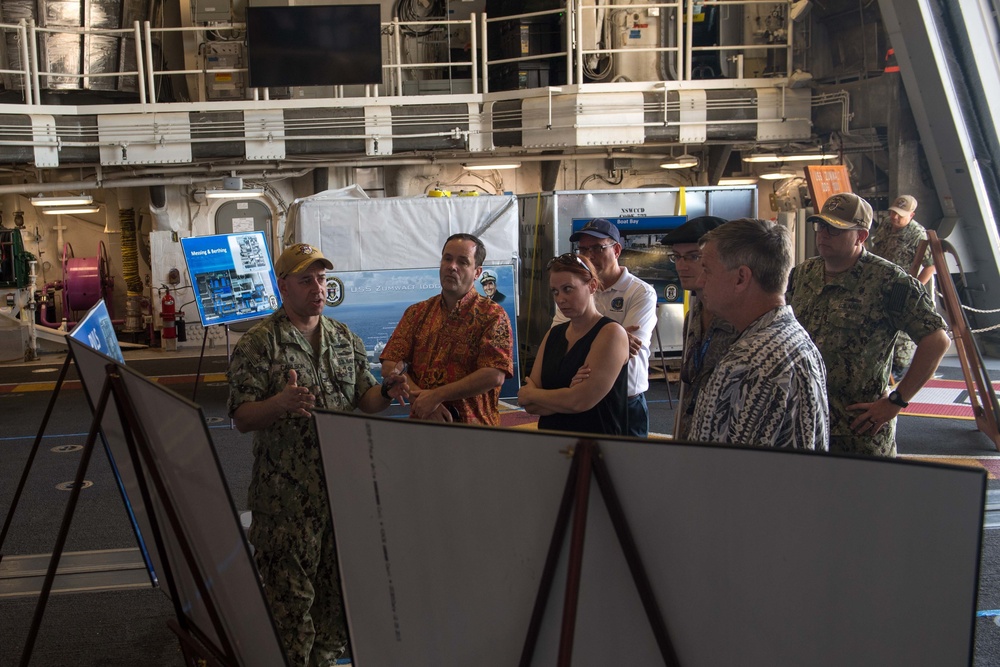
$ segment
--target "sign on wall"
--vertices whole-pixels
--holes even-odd
[[[277,310],[281,303],[276,281],[263,232],[243,232],[230,234],[183,238],[181,242],[202,325],[207,326],[230,323],[263,317]]]
[[[684,295],[675,267],[667,258],[669,247],[660,245],[659,237],[688,222],[688,217],[684,215],[672,216],[649,216],[615,217],[606,218],[620,230],[622,251],[619,260],[621,265],[627,267],[632,274],[652,286],[657,294],[657,303],[683,303]],[[581,230],[592,218],[573,218],[572,229],[574,233]]]

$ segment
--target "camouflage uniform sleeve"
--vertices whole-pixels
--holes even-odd
[[[274,393],[270,383],[270,368],[271,354],[264,336],[257,332],[249,332],[243,336],[235,347],[227,374],[229,385],[228,413],[230,417],[242,404],[262,400]]]
[[[352,332],[348,331],[351,340],[353,345],[355,362],[355,375],[356,379],[355,388],[355,394],[353,400],[353,407],[357,407],[362,397],[370,388],[378,384],[370,369],[367,352],[364,346],[363,340],[357,335]]]
[[[925,249],[924,255],[922,261],[922,266],[925,267],[933,266],[934,264],[933,256],[931,250],[929,242]],[[921,230],[920,239],[923,240],[927,240],[927,235],[926,230]]]
[[[927,293],[916,279],[907,275],[898,275],[895,280],[888,281],[887,289],[888,295],[887,311],[892,323],[897,329],[906,333],[917,344],[925,336],[939,329],[945,329],[947,325],[942,317],[937,313],[933,303]]]

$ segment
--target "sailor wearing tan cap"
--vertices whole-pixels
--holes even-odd
[[[950,343],[944,323],[921,284],[897,266],[867,251],[864,246],[872,223],[872,206],[852,192],[832,195],[824,204],[821,212],[806,219],[815,226],[818,257],[810,258],[795,268],[789,283],[789,301],[796,315],[821,352],[827,369],[831,427],[829,451],[895,456],[895,417],[933,374]],[[890,393],[889,374],[897,331],[904,331],[918,343],[910,369]]]
[[[288,247],[274,264],[283,307],[251,328],[236,345],[229,371],[229,413],[240,432],[254,431],[254,463],[248,495],[253,518],[248,537],[255,548],[255,558],[279,633],[292,664],[328,664],[350,654],[335,552],[332,521],[321,475],[317,436],[311,412],[314,408],[375,412],[385,409],[392,400],[407,396],[408,386],[404,375],[392,376],[380,386],[371,373],[363,341],[343,324],[322,315],[327,295],[326,272],[334,267],[318,248],[302,243]]]
[[[868,241],[868,247],[871,252],[901,267],[904,271],[909,272],[915,258],[918,245],[927,238],[926,229],[914,219],[917,201],[912,195],[901,195],[895,199],[889,210],[889,219],[875,226]],[[916,344],[904,333],[900,332],[897,338],[893,361],[893,375],[897,380],[903,375],[911,362]],[[928,246],[921,261],[922,267],[917,279],[920,283],[928,286],[928,291],[933,301],[933,285],[932,278],[935,273],[932,255]]]

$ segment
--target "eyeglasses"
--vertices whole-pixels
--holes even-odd
[[[564,266],[573,266],[578,265],[582,267],[587,271],[588,275],[593,275],[590,269],[584,261],[579,258],[576,254],[570,253],[566,253],[564,254],[553,258],[546,264],[546,270],[550,270],[556,264],[560,264]]]
[[[813,223],[815,233],[818,233],[822,230],[832,237],[838,236],[845,231],[849,231],[844,229],[835,227],[825,222],[815,221]]]
[[[702,254],[699,250],[695,252],[685,253],[668,253],[667,257],[669,261],[676,264],[680,260],[691,263],[699,262],[702,258]]]
[[[593,246],[583,247],[582,246],[577,248],[577,254],[587,254],[591,255],[598,254],[602,252],[606,249],[611,247],[615,245],[614,243],[603,245],[597,245]]]

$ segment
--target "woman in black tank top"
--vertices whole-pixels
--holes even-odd
[[[587,258],[567,253],[549,262],[550,287],[557,306],[570,321],[551,328],[543,340],[531,373],[519,393],[519,403],[529,413],[539,415],[538,427],[542,429],[618,435],[627,432],[627,366],[629,351],[627,334],[620,325],[597,311],[593,295],[602,288],[593,266]],[[582,367],[589,369],[589,376],[573,381]]]

